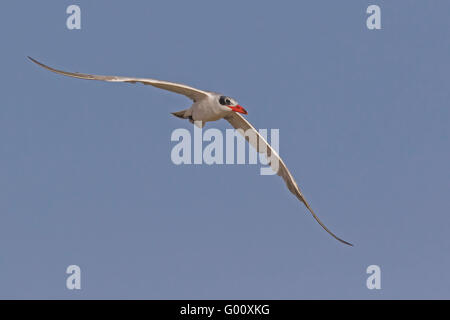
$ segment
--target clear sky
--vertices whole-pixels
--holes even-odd
[[[7,1],[0,13],[1,50],[0,145],[0,298],[31,298],[248,299],[355,298],[359,299],[450,298],[450,177],[449,173],[450,153],[450,29],[448,1],[182,1]],[[355,244],[353,248],[342,245],[325,233],[277,176],[259,176],[259,165],[174,165],[170,159],[172,130],[193,126],[169,114],[191,106],[187,98],[148,86],[84,81],[59,76],[37,67],[26,59],[27,55],[59,68],[80,72],[148,77],[185,83],[203,89],[221,92],[237,99],[249,112],[247,117],[257,128],[280,129],[280,153],[315,211],[334,233]],[[366,9],[371,3],[381,6],[382,30],[367,30]],[[81,6],[81,30],[66,29],[66,7],[73,3]],[[67,265],[80,265],[82,289],[70,291],[66,287]],[[366,289],[366,268],[370,265],[381,266],[381,290]],[[207,124],[207,128],[229,129],[225,121]]]

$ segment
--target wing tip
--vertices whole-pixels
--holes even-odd
[[[301,200],[310,212],[314,218],[325,231],[327,232],[334,238],[340,242],[351,247],[355,247],[354,246],[353,244],[342,239],[337,236],[327,228],[314,212],[312,208],[310,206],[306,201],[302,195]]]
[[[354,246],[353,244],[341,239],[338,239],[339,241],[351,247],[355,247]]]
[[[47,67],[35,59],[29,56],[27,56],[28,59],[34,63],[40,66],[45,67]]]

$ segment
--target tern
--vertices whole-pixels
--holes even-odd
[[[276,168],[272,167],[276,172],[285,182],[289,191],[297,197],[306,207],[321,227],[325,230],[333,237],[346,245],[352,246],[354,245],[338,237],[326,227],[324,223],[320,220],[304,197],[292,175],[285,164],[277,153],[252,125],[241,114],[248,115],[247,111],[234,99],[225,95],[214,92],[201,90],[183,84],[147,78],[95,75],[89,74],[68,72],[52,68],[28,56],[31,61],[44,68],[58,74],[81,79],[92,80],[98,80],[110,82],[141,83],[145,85],[150,85],[162,89],[181,94],[191,99],[193,103],[191,107],[187,109],[171,113],[176,117],[188,120],[198,126],[203,127],[206,122],[215,121],[222,119],[227,121],[242,134],[249,130],[258,138],[256,143],[245,134],[244,137],[258,152],[266,155],[268,159],[275,157],[278,162]]]

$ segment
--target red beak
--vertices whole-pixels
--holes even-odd
[[[243,106],[237,105],[235,106],[227,106],[230,108],[234,111],[240,113],[245,114],[245,115],[249,113],[242,107]]]

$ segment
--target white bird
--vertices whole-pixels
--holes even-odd
[[[56,73],[71,77],[90,80],[99,80],[113,82],[141,83],[181,94],[189,98],[194,102],[190,108],[180,111],[172,113],[176,117],[187,119],[198,126],[203,127],[205,122],[214,121],[224,118],[236,129],[242,129],[244,133],[249,129],[258,138],[256,141],[244,136],[245,138],[258,152],[263,153],[270,159],[271,157],[278,161],[271,161],[271,165],[278,175],[282,177],[291,193],[295,195],[307,208],[318,223],[332,236],[339,241],[347,245],[352,246],[352,244],[339,238],[325,226],[312,209],[301,192],[296,182],[288,169],[282,160],[276,152],[259,133],[241,114],[247,114],[247,111],[233,99],[227,96],[213,92],[201,90],[182,84],[146,78],[95,75],[79,73],[66,72],[52,68],[41,63],[30,57],[27,57],[33,62],[44,68]],[[238,131],[242,134],[242,130]],[[276,162],[276,166],[272,165]]]

